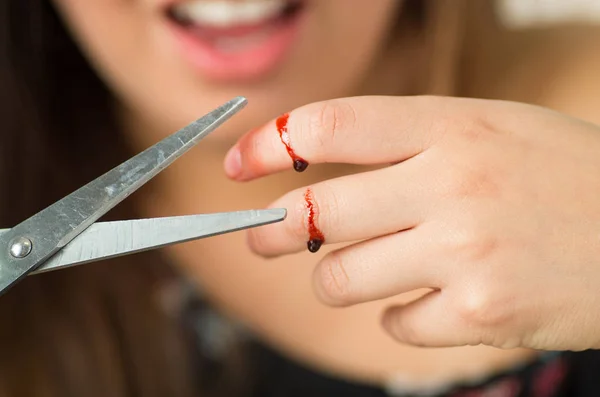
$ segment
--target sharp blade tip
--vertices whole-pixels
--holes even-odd
[[[219,125],[231,117],[244,108],[247,103],[247,99],[243,96],[239,96],[223,104],[209,113],[199,118],[189,125],[191,126],[195,124],[199,126],[202,121],[210,117],[216,118],[221,120],[217,124]],[[207,128],[204,126],[196,131],[194,139],[207,135],[215,129],[214,124],[211,128]]]
[[[244,105],[248,103],[248,101],[246,97],[242,96],[237,96],[232,100],[241,105]]]
[[[231,111],[238,111],[245,107],[248,103],[247,98],[246,98],[242,96],[237,96],[225,104],[226,107]]]
[[[287,210],[283,208],[275,208],[273,209],[269,209],[263,210],[261,211],[263,215],[274,221],[280,221],[284,220],[287,216]]]
[[[276,208],[278,209],[274,209],[274,211],[276,215],[277,216],[283,220],[287,217],[287,210],[284,208]]]

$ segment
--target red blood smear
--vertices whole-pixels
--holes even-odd
[[[307,247],[309,251],[314,253],[317,252],[325,241],[325,238],[323,234],[316,225],[315,220],[316,212],[315,207],[311,189],[307,189],[305,193],[305,197],[306,207],[308,211],[308,224],[309,240],[307,243]]]
[[[293,167],[295,171],[299,172],[303,172],[308,167],[309,163],[305,160],[296,154],[291,146],[290,137],[288,132],[287,125],[289,117],[289,114],[285,114],[276,119],[276,125],[282,142],[285,146],[287,151],[293,162]]]

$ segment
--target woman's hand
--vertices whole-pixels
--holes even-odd
[[[324,243],[349,242],[348,246],[325,255],[316,268],[314,280],[318,296],[327,304],[341,306],[381,299],[425,287],[432,291],[408,305],[388,308],[382,324],[397,340],[416,345],[433,347],[484,344],[502,348],[525,347],[540,349],[577,350],[600,347],[600,128],[535,106],[497,101],[428,97],[357,97],[313,104],[291,111],[283,137],[297,156],[311,164],[335,162],[384,166],[371,171],[333,179],[288,193],[272,205],[290,209],[287,221],[251,231],[250,244],[255,251],[266,256],[280,255],[305,249],[309,238],[324,239]],[[242,138],[226,157],[226,171],[236,180],[249,180],[293,167],[274,121]]]

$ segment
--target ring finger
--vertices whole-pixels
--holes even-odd
[[[428,233],[423,229],[419,227],[413,229],[365,241],[345,247],[327,254],[316,267],[313,280],[317,296],[326,303],[333,306],[344,306],[381,299],[424,288],[441,289],[444,285],[443,281],[447,279],[444,274],[441,258],[434,242],[426,238]]]

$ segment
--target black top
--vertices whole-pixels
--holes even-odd
[[[434,396],[445,397],[600,397],[600,351],[587,351],[578,353],[564,353],[552,355],[513,371],[490,378],[477,385],[457,387],[450,391]],[[413,396],[406,394],[393,394],[381,389],[353,383],[319,374],[292,362],[263,346],[256,345],[254,351],[254,362],[259,370],[256,388],[248,396],[257,397],[319,397],[324,396],[370,397]]]
[[[196,351],[198,373],[202,375],[204,389],[211,389],[210,379],[228,378],[221,373],[229,371],[246,372],[245,376],[229,376],[230,383],[242,383],[233,379],[243,379],[243,387],[237,387],[236,396],[247,397],[323,397],[328,396],[363,397],[561,397],[600,397],[600,351],[591,350],[583,352],[547,353],[542,355],[535,361],[491,377],[473,385],[458,385],[449,390],[436,394],[402,394],[337,378],[316,372],[290,360],[250,337],[236,325],[223,318],[196,296],[185,304],[184,327],[190,331]],[[230,396],[234,394],[225,391],[217,394]],[[240,352],[243,352],[243,360],[239,360]],[[231,356],[237,357],[232,364]],[[246,383],[247,378],[253,379]],[[246,365],[240,366],[240,361]]]

